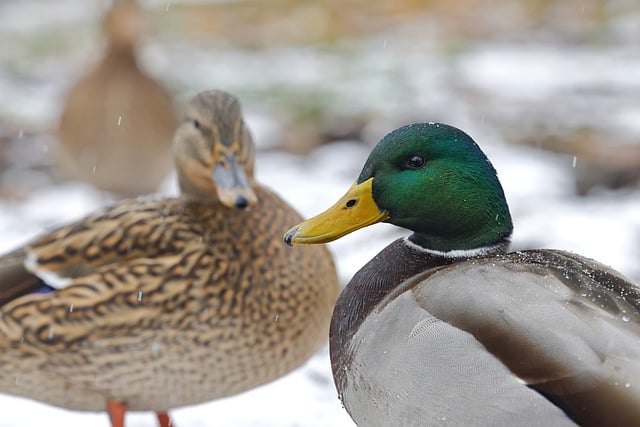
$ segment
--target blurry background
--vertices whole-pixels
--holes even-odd
[[[235,93],[241,100],[258,148],[257,176],[308,217],[331,205],[353,182],[371,148],[387,131],[414,121],[442,121],[466,130],[490,156],[505,188],[515,222],[514,248],[553,247],[575,251],[609,264],[636,280],[640,279],[640,3],[635,0],[420,0],[404,1],[382,0],[219,0],[140,0],[147,26],[136,50],[140,67],[170,92],[178,112],[188,99],[201,90],[219,88]],[[2,0],[0,8],[0,250],[8,250],[48,228],[76,218],[120,197],[84,183],[66,180],[56,164],[58,123],[69,92],[78,80],[90,73],[104,56],[106,43],[100,23],[111,2],[99,0]],[[351,423],[336,399],[325,351],[300,370],[281,381],[235,398],[175,412],[179,426],[347,426]],[[343,283],[380,249],[404,232],[391,226],[379,225],[331,243]],[[46,420],[53,425],[106,425],[106,416],[71,413],[0,395],[0,407],[15,408],[15,417],[3,413],[0,426],[36,425]],[[131,418],[133,426],[155,425],[152,416],[142,415]],[[176,192],[170,173],[158,191],[168,194]]]

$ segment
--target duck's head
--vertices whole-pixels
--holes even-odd
[[[410,240],[425,248],[442,252],[479,249],[508,242],[512,231],[512,224],[507,203],[495,170],[487,158],[470,136],[455,127],[436,123],[420,123],[402,127],[386,135],[372,151],[355,183],[337,203],[326,211],[290,229],[283,238],[287,244],[305,244],[329,242],[358,229],[379,222],[387,222],[415,231]]]
[[[145,31],[146,21],[141,8],[135,0],[114,0],[110,9],[105,16],[102,23],[104,31],[112,45],[119,47],[133,48],[139,41]]]
[[[240,104],[237,98],[230,94],[219,90],[200,92],[188,104],[183,118],[174,136],[173,151],[181,191],[185,196],[199,198],[215,198],[228,207],[244,209],[257,202],[257,198],[252,188],[255,183],[253,177],[254,147],[251,136],[244,122]]]

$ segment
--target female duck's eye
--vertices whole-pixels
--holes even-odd
[[[200,129],[201,126],[199,121],[197,119],[193,119],[195,120],[192,120],[192,122],[194,126],[196,129]]]
[[[413,168],[418,168],[422,167],[425,163],[425,160],[423,156],[419,155],[414,155],[409,158],[407,165]]]

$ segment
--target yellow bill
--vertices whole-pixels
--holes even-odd
[[[305,244],[326,243],[337,239],[351,232],[375,223],[383,221],[389,218],[387,213],[379,209],[372,196],[373,177],[359,184],[355,183],[341,199],[326,211],[291,228],[283,237],[286,244]]]

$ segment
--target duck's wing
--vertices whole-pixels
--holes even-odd
[[[567,252],[541,250],[513,253],[502,257],[471,261],[437,271],[412,288],[412,296],[420,306],[436,319],[456,329],[456,334],[468,333],[518,379],[544,396],[581,425],[637,425],[640,419],[640,288],[602,264]]]
[[[184,248],[184,234],[193,234],[190,224],[180,218],[184,208],[179,201],[172,199],[157,200],[151,199],[140,199],[122,202],[67,226],[57,229],[10,253],[0,257],[0,307],[25,294],[44,292],[65,288],[76,279],[95,273],[99,268],[113,264],[127,263],[137,259],[151,258],[179,253]]]
[[[94,347],[105,353],[123,353],[123,359],[119,363],[126,364],[125,352],[141,347],[141,341],[156,339],[153,331],[179,329],[185,312],[198,312],[210,299],[205,284],[224,275],[225,266],[215,262],[213,250],[202,238],[201,222],[195,221],[210,212],[206,206],[197,205],[193,208],[172,199],[159,202],[153,200],[120,204],[53,232],[30,244],[0,259],[0,288],[5,302],[0,308],[0,349],[13,349],[21,355],[45,352],[59,352],[61,356],[47,359],[47,363],[63,365],[69,362],[69,355],[82,347],[87,351]],[[44,294],[38,289],[47,285],[55,291]],[[67,366],[71,378],[73,366]]]

